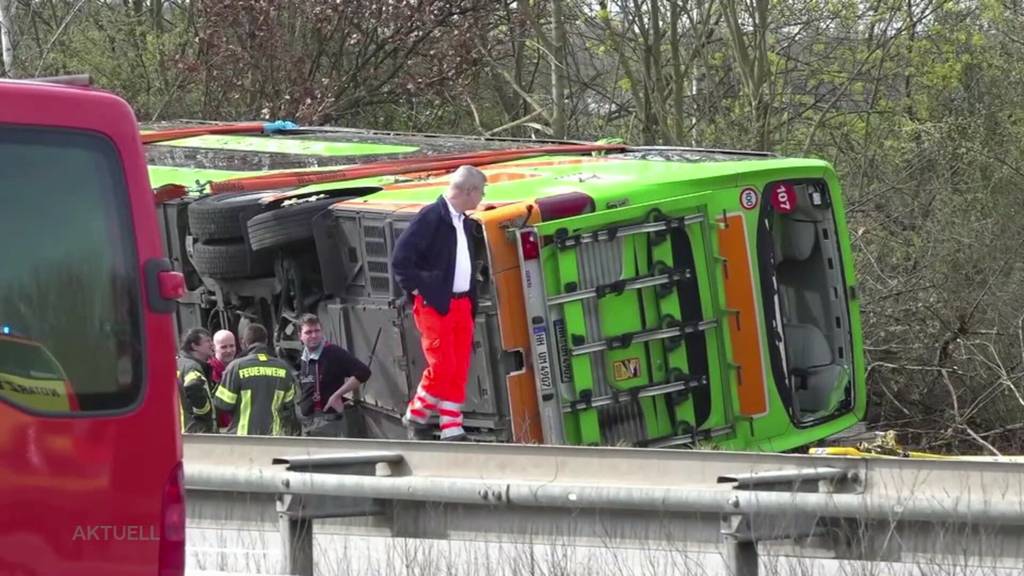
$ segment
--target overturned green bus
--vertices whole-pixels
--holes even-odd
[[[747,152],[656,147],[607,146],[311,128],[270,135],[204,135],[148,144],[153,187],[184,186],[192,193],[160,202],[167,248],[191,288],[178,311],[179,326],[239,329],[258,320],[272,329],[278,351],[287,359],[298,351],[296,320],[304,312],[318,313],[332,339],[366,360],[374,350],[374,375],[348,414],[353,434],[371,437],[405,437],[398,420],[425,366],[411,312],[397,305],[400,293],[390,273],[390,249],[413,215],[445,190],[447,173],[460,163],[476,164],[489,176],[486,196],[475,218],[480,305],[465,413],[466,430],[478,440],[586,445],[711,446],[737,450],[781,451],[809,444],[848,428],[863,418],[867,401],[856,286],[839,182],[827,162]]]

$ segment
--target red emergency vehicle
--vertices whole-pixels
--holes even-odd
[[[174,337],[170,313],[184,284],[163,255],[138,127],[131,108],[120,98],[91,88],[40,82],[0,81],[0,340],[0,574],[183,575],[185,542],[184,493],[174,360]]]

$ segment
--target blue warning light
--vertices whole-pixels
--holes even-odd
[[[10,335],[11,333],[11,329],[9,325],[3,324],[5,325],[0,326],[0,332],[4,335]]]

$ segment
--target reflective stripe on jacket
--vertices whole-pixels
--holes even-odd
[[[177,361],[177,376],[181,411],[180,415],[182,430],[189,433],[216,433],[214,406],[209,386],[202,364],[197,360],[188,355],[182,354]]]
[[[266,346],[257,345],[249,348],[246,356],[234,360],[226,368],[220,385],[215,393],[215,403],[218,409],[234,413],[227,433],[241,435],[285,435],[295,433],[295,416],[294,411],[295,377],[286,363],[270,354]]]

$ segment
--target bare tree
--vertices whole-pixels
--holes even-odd
[[[616,87],[629,93],[630,104],[643,141],[649,143],[692,144],[696,126],[701,117],[695,101],[696,71],[710,44],[716,42],[717,11],[714,2],[699,0],[617,0],[601,3],[597,12],[591,16],[590,27],[601,32],[601,41],[614,55],[617,65],[615,72],[622,76],[611,80]]]
[[[550,77],[550,106],[544,106],[534,98],[530,97],[515,78],[506,72],[501,72],[502,76],[512,84],[514,89],[534,108],[534,112],[527,117],[531,118],[539,114],[546,119],[550,127],[550,134],[556,138],[566,138],[566,101],[568,90],[568,78],[566,58],[566,44],[567,40],[565,6],[564,0],[550,0],[550,17],[548,21],[550,33],[545,28],[545,23],[531,0],[524,0],[516,3],[519,12],[530,26],[536,43],[548,65]]]
[[[757,146],[762,150],[770,150],[772,146],[770,129],[771,109],[768,91],[771,74],[769,56],[770,10],[770,0],[722,0],[722,9],[731,44],[732,50],[748,101],[750,116],[755,131]]]
[[[2,58],[4,70],[4,75],[8,77],[14,77],[16,72],[14,63],[15,53],[15,15],[17,7],[17,0],[0,0],[0,51],[2,51]]]

